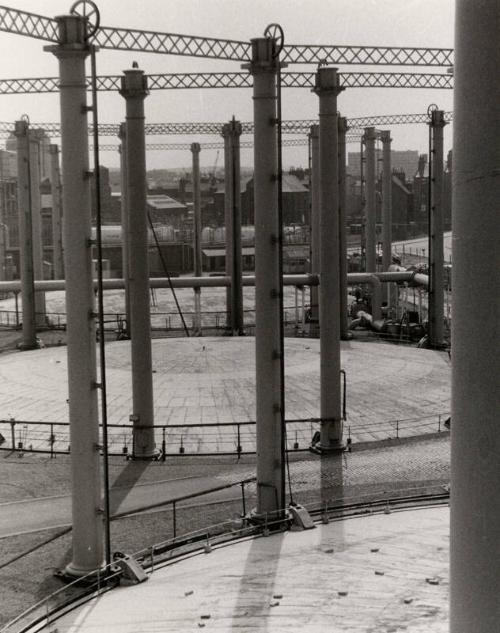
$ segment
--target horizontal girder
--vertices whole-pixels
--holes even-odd
[[[221,134],[223,123],[211,122],[181,122],[177,123],[146,123],[145,128],[146,135],[150,136],[157,135],[173,135],[188,134],[198,135],[202,134],[217,135]],[[411,114],[379,115],[367,117],[350,118],[347,122],[351,133],[360,132],[366,127],[388,126],[404,124],[429,123],[429,116],[425,113]],[[308,134],[311,126],[317,124],[317,120],[308,119],[306,120],[291,120],[282,122],[282,132],[290,134]],[[32,123],[31,128],[43,128],[49,135],[60,136],[60,123]],[[99,127],[99,136],[118,136],[119,130],[119,124],[101,123]],[[0,122],[0,138],[6,138],[13,130],[15,125],[11,122]],[[253,134],[253,122],[242,122],[242,134]],[[453,112],[445,112],[445,121],[450,122],[453,118]],[[89,126],[89,136],[93,129]]]
[[[107,27],[99,27],[93,39],[93,44],[102,49],[121,50],[238,61],[243,62],[250,61],[251,53],[251,46],[250,42],[130,29]],[[284,44],[281,59],[289,64],[320,64],[426,66],[452,66],[453,49],[441,48],[407,47],[389,47],[375,46]],[[55,20],[48,17],[22,11],[4,6],[0,6],[0,30],[55,43],[58,41],[57,24]]]
[[[357,72],[355,73],[339,73],[340,85],[345,88],[410,88],[449,89],[453,88],[453,76],[449,74],[427,73],[401,73]],[[176,73],[148,75],[148,90],[223,88],[250,88],[253,84],[252,76],[245,72],[223,73]],[[59,89],[59,78],[0,79],[0,94],[56,93]],[[283,72],[281,76],[283,88],[313,88],[315,83],[315,72]],[[100,91],[116,91],[120,89],[121,76],[98,76],[96,88]],[[87,79],[89,90],[91,80]]]

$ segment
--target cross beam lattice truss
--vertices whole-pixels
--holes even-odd
[[[147,136],[158,135],[221,135],[223,123],[211,122],[180,122],[178,123],[151,123],[145,125],[145,131]],[[413,114],[382,115],[347,119],[350,133],[361,132],[366,127],[378,127],[405,124],[428,123],[429,119],[428,115],[423,113]],[[291,120],[282,122],[282,132],[290,134],[308,134],[311,126],[317,124],[317,120],[309,119],[307,120]],[[53,122],[48,123],[32,123],[31,128],[43,128],[49,135],[60,136],[60,124]],[[119,130],[118,124],[100,123],[99,128],[99,136],[118,136]],[[0,138],[6,138],[14,131],[14,124],[10,122],[0,122]],[[242,122],[242,134],[253,134],[253,122]],[[453,112],[444,112],[445,119],[448,123],[453,120]],[[94,132],[89,128],[89,136]]]
[[[93,43],[102,49],[122,50],[239,61],[249,61],[251,54],[251,42],[210,38],[121,28],[100,27],[95,35]],[[347,64],[370,65],[435,66],[447,67],[453,64],[453,49],[413,47],[396,47],[333,45],[284,45],[281,60],[290,64]],[[0,6],[0,30],[51,42],[58,42],[57,24],[55,20],[48,17],[22,11],[4,6]]]
[[[345,88],[404,88],[453,89],[453,76],[449,74],[428,73],[356,72],[354,73],[339,73],[340,85]],[[225,72],[223,73],[186,73],[154,74],[148,75],[148,90],[226,88],[250,88],[253,84],[252,76],[244,72]],[[59,89],[59,80],[53,77],[48,78],[0,79],[0,94],[56,93]],[[283,88],[313,88],[315,84],[315,72],[285,72],[281,74]],[[97,85],[99,91],[116,91],[120,89],[121,76],[98,76]],[[90,77],[87,84],[90,90]]]
[[[190,151],[191,147],[191,143],[154,143],[146,145],[146,149],[150,151],[159,150],[173,150]],[[284,147],[299,147],[308,145],[308,138],[301,138],[299,139],[285,139],[281,142]],[[224,144],[221,140],[220,142],[213,142],[201,143],[200,146],[202,150],[219,150],[224,148]],[[120,146],[116,144],[99,144],[99,151],[118,151]],[[253,141],[243,141],[239,143],[241,148],[253,148],[254,144]],[[358,135],[352,135],[351,141],[360,141],[360,136]]]

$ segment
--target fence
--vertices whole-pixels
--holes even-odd
[[[256,421],[222,423],[158,425],[154,427],[156,445],[160,451],[161,459],[176,455],[183,456],[196,455],[201,456],[254,454],[256,450]],[[0,450],[6,451],[44,453],[54,455],[71,453],[69,424],[65,422],[26,421],[4,418],[0,423]],[[448,430],[449,411],[423,417],[398,419],[361,424],[344,425],[344,433],[349,446],[353,443],[413,437]],[[302,419],[286,420],[286,448],[289,452],[308,450],[314,433],[320,429],[321,418]],[[133,425],[108,424],[108,454],[130,458],[134,453]]]
[[[184,328],[181,315],[177,312],[158,312],[153,309],[151,313],[151,328],[153,332],[182,332]],[[227,326],[227,312],[223,310],[216,310],[212,311],[202,311],[201,316],[201,327],[211,330],[225,330]],[[305,314],[309,305],[284,307],[284,326],[294,325],[298,327],[305,323]],[[126,324],[126,315],[122,313],[105,313],[104,318],[104,330],[118,334],[124,332]],[[22,322],[22,311],[16,310],[0,310],[0,328],[9,329],[20,329]],[[66,314],[48,312],[40,319],[44,324],[42,329],[59,330],[66,330]],[[196,314],[192,311],[183,310],[183,316],[188,329],[196,331]],[[253,328],[255,324],[255,309],[244,310],[244,324],[246,328]]]
[[[147,575],[151,575],[169,561],[196,552],[208,553],[214,548],[235,540],[260,535],[264,536],[290,525],[290,518],[286,510],[279,510],[265,515],[259,525],[247,520],[244,486],[254,483],[255,477],[231,483],[223,488],[241,486],[241,517],[213,524],[178,535],[174,527],[171,537],[155,543],[128,556],[115,552],[115,560],[105,567],[72,582],[52,593],[27,609],[2,628],[0,633],[20,633],[34,627],[47,629],[56,624],[56,620],[68,610],[117,586],[121,577],[120,558],[137,561]],[[389,513],[392,508],[408,508],[447,504],[450,494],[440,486],[419,485],[407,488],[401,491],[386,492],[350,497],[330,498],[319,503],[306,505],[311,514],[324,523],[337,518],[377,512]],[[167,505],[179,504],[194,496],[179,498]],[[201,497],[218,491],[221,487],[195,495]]]

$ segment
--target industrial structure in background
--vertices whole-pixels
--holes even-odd
[[[156,230],[162,253],[168,262],[171,274],[187,274],[193,270],[193,199],[192,176],[186,172],[179,177],[166,171],[155,170],[148,179],[147,207]],[[391,151],[392,175],[392,236],[395,241],[427,236],[429,178],[427,156],[412,152]],[[311,195],[309,169],[293,168],[283,175],[283,215],[285,227],[285,273],[307,272],[309,268]],[[11,137],[7,141],[5,150],[0,149],[0,218],[4,248],[2,272],[4,280],[20,278],[16,141]],[[224,224],[225,184],[223,170],[215,179],[205,172],[200,179],[203,257],[203,269],[207,272],[222,272],[225,268],[225,231]],[[122,195],[114,171],[100,166],[101,209],[103,226],[103,245],[107,277],[122,277],[122,265],[121,203]],[[56,224],[60,213],[53,214],[54,196],[60,206],[60,184],[56,182],[53,193],[50,169],[50,139],[43,130],[34,130],[41,137],[40,194],[44,272],[44,279],[60,279],[54,259],[54,242],[61,239]],[[361,250],[364,225],[364,197],[359,153],[349,152],[346,170],[346,219],[350,251]],[[247,175],[240,180],[244,271],[254,270],[254,204],[253,177],[249,171],[242,169]],[[451,231],[451,151],[444,172],[443,212],[444,230]],[[376,221],[377,241],[381,242],[382,216],[382,173],[381,150],[377,152],[376,193]],[[163,276],[159,255],[153,248],[150,253],[150,271],[153,276]],[[95,225],[96,192],[92,179],[92,217]],[[354,273],[362,269],[355,257],[348,268]]]
[[[451,50],[360,47],[316,47],[285,45],[282,28],[272,24],[263,36],[246,43],[176,36],[174,53],[243,61],[243,73],[148,77],[135,64],[118,79],[108,78],[108,89],[118,90],[124,99],[125,121],[120,130],[123,187],[121,205],[124,279],[112,280],[110,286],[125,287],[127,320],[131,342],[133,459],[155,459],[149,296],[155,281],[150,275],[148,224],[158,249],[155,226],[144,211],[161,215],[170,202],[146,197],[144,102],[150,83],[170,88],[197,81],[206,86],[253,87],[255,276],[245,281],[255,286],[256,430],[256,508],[243,519],[269,536],[269,519],[290,528],[289,515],[304,528],[313,527],[309,515],[286,497],[285,366],[283,307],[286,234],[300,222],[286,223],[281,155],[281,87],[291,85],[312,88],[319,100],[319,119],[315,124],[311,154],[310,221],[311,274],[294,276],[288,283],[318,287],[316,311],[319,333],[320,432],[310,446],[319,455],[344,451],[345,377],[339,359],[347,316],[343,301],[348,283],[370,284],[379,300],[385,283],[388,308],[392,303],[391,285],[400,281],[420,283],[428,289],[428,347],[444,349],[443,317],[445,181],[443,150],[444,111],[430,106],[426,121],[429,127],[428,171],[422,158],[412,184],[391,168],[390,130],[364,124],[360,162],[361,250],[363,273],[347,274],[345,135],[349,121],[339,115],[337,97],[350,85],[402,85],[403,76],[353,77],[330,65],[345,63],[451,67]],[[453,280],[452,387],[451,607],[450,624],[452,633],[495,633],[499,627],[498,579],[500,498],[498,491],[500,448],[498,426],[500,357],[497,353],[499,292],[491,293],[492,275],[500,269],[498,194],[499,80],[500,51],[498,44],[499,7],[497,0],[457,1],[454,75],[408,73],[407,87],[423,83],[450,87],[455,79],[455,112],[453,186],[454,276]],[[99,13],[93,2],[84,2],[83,16],[75,3],[71,14],[52,19],[0,7],[1,29],[30,36],[35,34],[51,43],[47,50],[58,59],[61,110],[62,206],[57,208],[58,151],[50,150],[52,206],[52,262],[54,283],[45,280],[41,193],[45,150],[44,136],[30,130],[27,117],[15,122],[19,212],[20,282],[2,281],[2,289],[23,292],[23,349],[35,349],[39,315],[44,313],[44,291],[58,286],[66,290],[68,352],[67,359],[73,500],[71,560],[62,572],[67,578],[96,577],[99,584],[103,569],[114,571],[110,548],[109,482],[107,478],[106,393],[103,317],[103,247],[100,196],[96,196],[96,228],[100,380],[97,375],[91,194],[89,183],[88,112],[93,113],[94,142],[98,144],[96,51],[107,47],[163,53],[172,52],[172,37],[151,41],[151,33],[126,31],[99,28]],[[241,309],[241,220],[239,141],[242,126],[234,118],[225,129],[225,276],[218,281],[202,275],[203,228],[216,231],[220,226],[203,226],[199,166],[200,144],[192,143],[193,199],[181,201],[191,222],[193,276],[179,281],[194,289],[196,311],[200,311],[200,289],[205,285],[227,287],[231,335],[242,335],[236,311]],[[415,196],[395,224],[428,229],[426,275],[392,266],[393,197]],[[377,231],[377,144],[382,141],[381,203],[381,232]],[[282,73],[283,63],[315,63],[315,73]],[[373,299],[371,313],[363,316],[376,330],[383,306]],[[92,104],[87,106],[86,57],[92,58]],[[487,312],[470,310],[487,297],[494,303]],[[57,234],[62,223],[64,236],[64,274],[60,265],[63,251]],[[100,173],[97,150],[94,174],[97,192]],[[174,289],[169,273],[157,283]],[[102,406],[102,445],[100,439],[98,401]],[[294,194],[307,197],[302,185]],[[49,86],[52,79],[41,79],[40,86]],[[302,226],[308,226],[304,208]]]

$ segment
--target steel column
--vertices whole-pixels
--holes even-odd
[[[434,109],[431,113],[431,120],[430,124],[432,143],[432,157],[430,161],[431,173],[431,198],[429,202],[430,214],[429,239],[429,276],[430,280],[428,325],[429,343],[432,348],[442,348],[444,344],[444,254],[443,231],[443,173],[444,169],[443,160],[443,129],[446,124],[443,111]]]
[[[127,194],[127,150],[126,127],[126,123],[121,123],[119,127],[120,151],[120,171],[121,193],[121,224],[122,246],[122,277],[125,282],[125,304],[126,336],[130,338],[131,326],[130,303],[129,272],[129,252],[130,248],[129,241],[130,234],[129,229],[129,224]]]
[[[376,132],[374,127],[366,127],[364,136],[366,151],[366,194],[365,217],[365,272],[376,272],[376,247],[377,243],[376,232],[376,191],[375,187],[376,171],[376,161],[375,150]]]
[[[200,178],[200,167],[199,156],[201,149],[199,143],[192,143],[190,148],[192,153],[192,170],[193,192],[193,248],[194,270],[194,277],[202,277],[202,228],[201,205]],[[199,287],[194,290],[195,316],[195,332],[201,335],[201,291]]]
[[[340,342],[339,214],[337,97],[341,90],[337,69],[321,67],[317,71],[314,91],[319,97],[319,147],[320,169],[320,275],[319,302],[320,348],[320,415],[322,419],[320,444],[317,448],[322,451],[335,450],[342,447],[342,427]]]
[[[60,74],[61,136],[63,188],[64,228],[68,362],[69,404],[72,484],[73,488],[72,509],[73,559],[66,568],[67,575],[80,576],[98,570],[103,561],[103,521],[100,513],[101,499],[101,487],[99,457],[99,428],[96,371],[96,341],[94,317],[94,298],[92,274],[91,237],[91,216],[88,147],[88,129],[85,62],[89,49],[85,40],[86,20],[77,15],[58,17],[59,45],[46,48],[58,58]]]
[[[252,39],[252,61],[248,67],[253,78],[254,141],[255,274],[256,348],[257,494],[257,514],[264,514],[284,507],[284,474],[281,450],[282,439],[281,416],[281,392],[284,387],[281,380],[280,361],[279,239],[278,212],[278,153],[276,127],[277,105],[277,93],[276,80],[279,62],[275,55],[275,41],[268,38]]]
[[[30,187],[32,227],[33,259],[34,279],[39,280],[44,280],[44,259],[42,239],[41,191],[40,193],[41,174],[40,145],[43,134],[42,130],[32,129],[28,135],[29,141]],[[35,310],[37,327],[42,327],[46,321],[46,310],[45,293],[40,291],[35,291]]]
[[[52,234],[53,256],[53,279],[60,279],[64,278],[63,265],[62,224],[61,185],[59,162],[59,147],[55,144],[49,145],[50,159],[50,173],[52,200]]]
[[[30,183],[29,152],[29,127],[26,121],[20,120],[15,123],[15,135],[17,139],[18,204],[19,222],[20,264],[22,311],[22,341],[20,348],[26,350],[37,348],[36,329],[33,254]]]
[[[380,136],[382,143],[382,159],[383,163],[382,188],[382,271],[387,272],[392,263],[392,175],[391,152],[391,145],[392,139],[389,131],[382,131]],[[394,295],[397,290],[390,283],[384,290],[385,296],[384,298],[390,308],[394,302]]]
[[[348,130],[347,118],[338,116],[338,174],[339,208],[339,282],[340,294],[339,298],[340,312],[340,338],[343,340],[349,340],[351,336],[348,329],[347,292],[347,238],[346,234],[347,228],[346,195],[346,134]]]
[[[320,194],[320,176],[319,147],[319,125],[312,125],[310,128],[311,158],[310,189],[311,213],[311,230],[310,234],[311,246],[310,272],[313,274],[319,274],[320,270],[320,206],[319,202]],[[311,319],[311,334],[317,334],[319,321],[319,288],[315,286],[311,286],[310,291]]]
[[[226,251],[226,274],[231,277],[231,285],[229,289],[229,295],[228,312],[230,328],[233,334],[243,334],[243,324],[242,269],[241,232],[241,206],[240,183],[240,138],[242,131],[241,124],[233,119],[231,122],[223,126],[223,133],[225,148],[225,159],[227,145],[227,162],[225,176],[225,229]]]
[[[150,294],[148,254],[147,192],[144,117],[144,101],[148,93],[147,86],[147,79],[142,70],[134,68],[124,71],[120,92],[126,103],[126,155],[127,177],[127,201],[129,256],[128,282],[130,299],[132,384],[133,410],[130,418],[133,423],[134,445],[134,459],[150,459],[156,456],[154,437],[154,422],[150,310]]]
[[[498,243],[500,232],[500,194],[499,149],[500,127],[499,105],[500,101],[500,48],[498,44],[500,5],[497,0],[457,0],[455,16],[455,59],[453,189],[452,194],[453,258],[451,487],[451,590],[450,633],[497,633],[500,621],[499,578],[500,544],[498,529],[500,522],[500,496],[497,488],[500,478],[500,353],[499,315],[500,311],[500,251]]]

